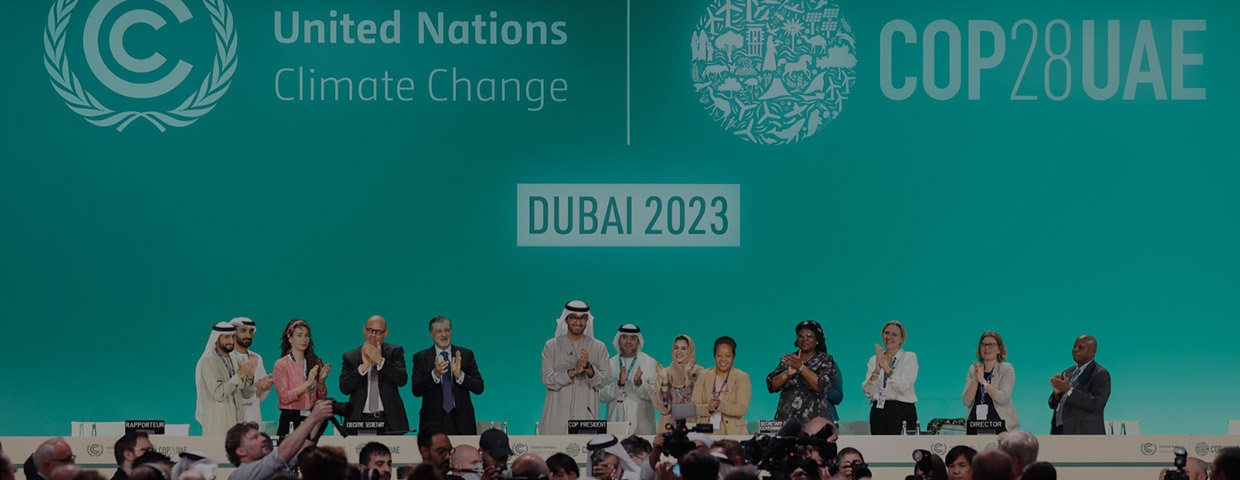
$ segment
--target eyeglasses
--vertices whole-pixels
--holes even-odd
[[[75,463],[76,455],[71,455],[61,459],[50,459],[49,462],[66,463],[71,464]]]
[[[816,339],[816,335],[814,333],[810,332],[806,332],[804,333],[800,333],[797,335],[799,338],[806,339]]]
[[[569,314],[566,318],[566,320],[588,320],[589,316],[586,314]]]
[[[996,348],[998,347],[997,343],[986,342],[981,344],[982,349],[983,348]]]
[[[372,335],[377,336],[387,331],[384,329],[373,329],[368,327],[364,327],[365,333],[368,335]]]
[[[153,445],[149,445],[151,446],[143,447],[134,447],[133,451],[139,454],[140,455],[145,453],[149,451],[153,451],[157,448]]]

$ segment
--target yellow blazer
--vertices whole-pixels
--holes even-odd
[[[724,435],[749,435],[744,417],[749,407],[752,392],[749,375],[734,366],[729,373],[728,383],[720,397],[720,404],[719,411],[722,415],[721,427],[715,430],[713,434]],[[712,390],[715,384],[716,376],[715,367],[704,370],[699,376],[694,386],[693,399],[696,404],[699,417],[698,423],[709,424],[711,415],[708,409],[712,396]]]

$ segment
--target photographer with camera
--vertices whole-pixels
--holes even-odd
[[[830,478],[834,480],[859,480],[873,476],[868,467],[861,452],[857,449],[853,447],[847,447],[840,450],[837,458],[838,472]]]
[[[1208,476],[1208,472],[1209,466],[1205,461],[1198,458],[1191,458],[1187,456],[1187,451],[1182,447],[1174,447],[1175,458],[1173,464],[1175,469],[1166,468],[1162,469],[1159,476],[1159,480],[1206,480]]]
[[[591,476],[597,480],[637,480],[640,475],[640,468],[633,462],[616,437],[610,434],[602,434],[595,437],[588,442],[586,448],[589,453],[587,466],[587,470],[591,472]]]
[[[915,462],[914,469],[914,474],[907,476],[905,480],[948,480],[948,476],[946,466],[943,460],[939,455],[931,453],[927,450],[918,449],[914,451],[912,456]]]
[[[228,430],[225,441],[225,451],[231,463],[239,468],[229,476],[229,480],[265,480],[279,473],[289,473],[297,464],[296,457],[304,448],[315,444],[318,439],[311,436],[321,434],[324,422],[333,416],[334,401],[329,400],[320,400],[313,407],[308,417],[281,442],[276,450],[271,450],[268,445],[264,445],[265,440],[257,424],[249,423],[239,423]]]

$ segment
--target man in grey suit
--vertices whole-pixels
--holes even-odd
[[[1095,338],[1089,335],[1082,335],[1075,341],[1072,353],[1076,365],[1051,378],[1050,382],[1054,390],[1049,399],[1049,406],[1053,411],[1051,434],[1105,434],[1104,419],[1104,409],[1111,392],[1111,380],[1109,371],[1095,362],[1097,343]]]

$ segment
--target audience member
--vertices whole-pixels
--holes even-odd
[[[949,480],[972,480],[972,461],[977,452],[974,448],[962,445],[959,445],[949,450],[945,459],[947,466]]]
[[[998,438],[999,449],[1009,454],[1012,458],[1014,476],[1019,477],[1025,466],[1029,465],[1037,461],[1039,446],[1037,439],[1032,433],[1022,430],[1003,432]]]
[[[1002,450],[996,449],[989,449],[975,455],[972,464],[973,480],[1013,480],[1016,476],[1013,470],[1013,461],[1011,456]]]
[[[148,433],[144,431],[133,431],[126,434],[118,439],[114,445],[114,457],[117,463],[118,467],[111,480],[125,480],[133,466],[133,460],[144,453],[152,447]]]
[[[569,456],[563,453],[557,453],[547,458],[546,462],[551,473],[551,480],[578,480],[579,476],[579,469],[576,461]]]
[[[359,453],[359,467],[364,470],[370,472],[374,472],[378,476],[362,475],[365,480],[390,480],[392,476],[392,456],[389,447],[379,442],[370,442],[365,444]]]
[[[536,479],[549,480],[551,476],[548,465],[539,456],[532,454],[524,454],[514,459],[511,469],[513,476],[528,479]]]
[[[59,467],[67,465],[75,465],[76,456],[73,454],[72,450],[63,437],[56,437],[47,440],[41,443],[32,456],[32,463],[36,470],[38,476],[45,480],[50,480],[52,471]]]
[[[320,427],[332,413],[332,403],[328,400],[323,400],[316,403],[308,418],[283,440],[276,449],[272,450],[256,424],[248,423],[238,424],[228,430],[225,440],[225,451],[231,463],[239,468],[229,476],[229,480],[266,480],[280,472],[288,472],[297,465],[297,455],[302,449],[315,443],[317,439],[310,438],[312,432],[321,433]]]
[[[1216,455],[1211,468],[1211,474],[1210,476],[1212,480],[1240,480],[1240,447],[1228,447],[1220,450]]]
[[[1026,466],[1022,471],[1021,475],[1019,476],[1020,480],[1057,480],[1057,473],[1054,466],[1047,462],[1035,462]]]
[[[346,454],[341,448],[332,446],[310,446],[299,454],[299,468],[303,480],[342,480],[347,477],[349,464]]]
[[[418,447],[423,463],[429,463],[437,467],[440,471],[439,475],[443,476],[450,467],[450,458],[452,454],[453,447],[448,436],[442,427],[436,424],[425,424],[417,436]],[[484,431],[482,442],[486,443],[486,435]]]
[[[507,463],[508,457],[514,454],[510,447],[508,436],[500,430],[491,428],[483,432],[479,440],[479,446],[484,468],[488,468],[497,465]]]
[[[640,465],[645,462],[646,458],[651,454],[652,446],[650,442],[636,435],[632,435],[621,441],[621,444],[635,464]]]

